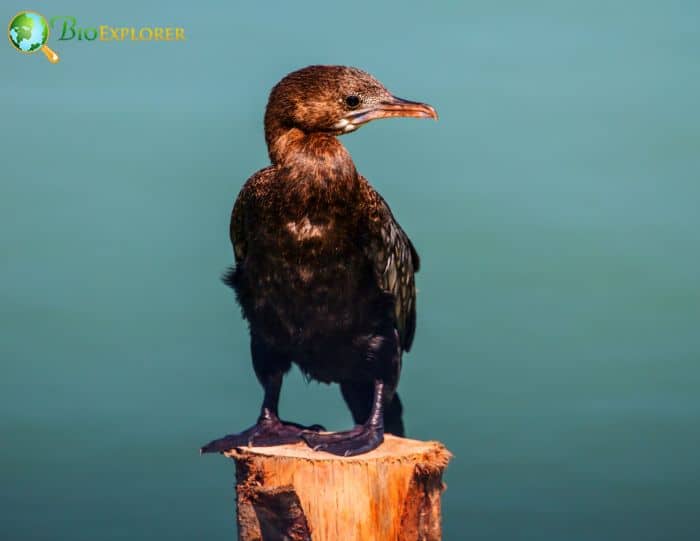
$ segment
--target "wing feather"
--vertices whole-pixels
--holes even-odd
[[[407,235],[395,219],[386,201],[367,182],[368,196],[370,207],[370,239],[365,252],[372,262],[378,284],[383,290],[394,297],[396,324],[402,347],[405,351],[409,351],[413,341],[416,325],[416,301],[415,274],[419,269],[420,261],[414,246]]]
[[[270,189],[270,180],[272,176],[272,166],[259,171],[246,181],[239,193],[232,209],[229,232],[236,263],[240,263],[246,256],[249,240],[249,229],[246,224],[254,218],[256,204],[265,200]]]

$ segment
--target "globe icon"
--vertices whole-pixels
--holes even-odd
[[[24,11],[17,14],[10,22],[8,29],[8,37],[11,44],[19,51],[23,53],[33,53],[40,49],[44,53],[50,62],[55,63],[59,61],[58,55],[46,45],[50,33],[49,26],[45,18],[36,12]]]

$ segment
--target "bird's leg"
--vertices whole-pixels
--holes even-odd
[[[339,456],[352,456],[368,452],[376,448],[383,442],[384,432],[383,412],[384,406],[385,383],[380,380],[375,380],[372,405],[368,419],[363,423],[350,430],[328,434],[323,434],[312,432],[306,432],[301,435],[305,442],[315,450],[322,450]]]
[[[301,435],[308,445],[315,449],[323,450],[336,455],[347,456],[357,455],[371,451],[383,442],[385,427],[384,410],[388,408],[390,427],[402,435],[403,427],[400,417],[400,406],[397,401],[398,411],[394,406],[395,391],[398,383],[401,365],[401,350],[398,333],[395,328],[389,328],[370,337],[365,359],[374,376],[373,389],[364,386],[361,382],[347,383],[340,388],[356,422],[362,422],[349,431],[325,434],[307,432]]]
[[[363,423],[369,416],[373,400],[374,386],[372,381],[348,381],[340,383],[341,393],[352,414],[354,422],[358,425]],[[390,390],[385,393],[384,407],[383,411],[384,427],[385,434],[391,434],[403,437],[405,433],[402,417],[402,405],[397,391],[391,392],[391,389],[396,387],[396,383],[386,383]]]
[[[250,446],[270,446],[301,442],[301,433],[308,431],[316,431],[324,429],[319,425],[306,427],[293,423],[284,422],[279,419],[277,411],[282,380],[282,370],[268,375],[263,381],[264,397],[261,412],[256,424],[240,433],[227,435],[220,439],[214,440],[201,448],[201,453],[223,452],[237,447]]]

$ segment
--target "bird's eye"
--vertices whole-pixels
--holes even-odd
[[[353,95],[345,97],[345,101],[346,105],[350,108],[353,109],[359,106],[360,102],[360,98],[357,96]]]

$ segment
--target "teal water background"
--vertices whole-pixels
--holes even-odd
[[[418,330],[414,350],[405,358],[401,389],[410,436],[444,441],[454,454],[443,499],[445,540],[696,540],[700,534],[700,216],[700,4],[694,1],[353,3],[115,2],[15,2],[2,3],[6,20],[27,7],[50,16],[74,15],[80,26],[185,26],[186,43],[94,43],[50,41],[62,62],[52,67],[40,53],[27,57],[0,45],[0,110],[2,114],[0,210],[0,540],[234,540],[233,467],[221,457],[197,455],[199,444],[253,422],[261,396],[250,365],[246,327],[230,292],[217,279],[232,259],[227,226],[232,203],[244,179],[267,163],[261,125],[268,90],[285,73],[311,63],[352,64],[372,72],[399,96],[430,102],[440,111],[440,122],[401,120],[377,122],[343,138],[359,168],[383,194],[421,253]],[[287,377],[281,405],[285,417],[342,429],[351,423],[337,388],[305,383],[296,370]]]

